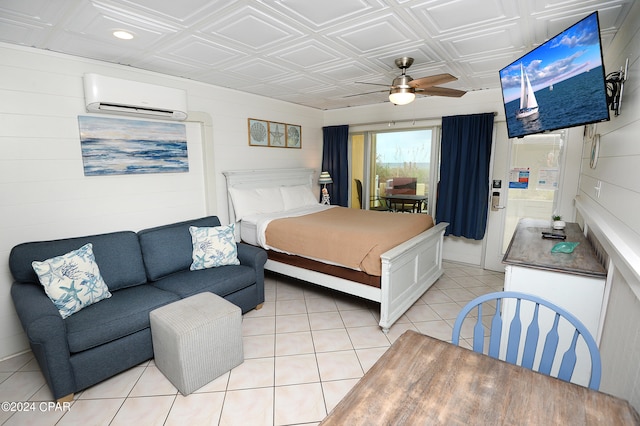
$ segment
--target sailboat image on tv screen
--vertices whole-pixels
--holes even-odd
[[[539,108],[533,89],[530,83],[529,78],[523,67],[522,62],[520,65],[521,82],[520,97],[520,107],[516,112],[516,119],[531,119],[537,117]]]

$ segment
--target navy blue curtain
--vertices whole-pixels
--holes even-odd
[[[442,125],[440,179],[436,210],[436,222],[449,222],[445,235],[459,236],[482,241],[486,229],[489,186],[489,167],[492,143],[494,113],[484,113],[471,115],[442,117]]]
[[[349,187],[348,152],[348,147],[349,125],[341,125],[339,126],[329,126],[323,127],[323,146],[322,171],[328,171],[334,183],[326,185],[329,193],[332,205],[336,205],[348,207]]]

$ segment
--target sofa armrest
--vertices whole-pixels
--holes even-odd
[[[247,266],[254,268],[256,276],[256,284],[255,288],[256,300],[255,298],[257,308],[261,307],[265,300],[264,277],[264,266],[267,260],[267,253],[264,249],[244,243],[237,243],[238,258],[241,264]]]
[[[70,361],[70,352],[67,339],[65,323],[58,310],[39,285],[28,283],[20,283],[14,282],[11,289],[11,293],[16,311],[29,341],[32,351],[51,390],[55,399],[68,395],[77,391],[72,367]]]
[[[239,260],[242,265],[250,266],[256,268],[256,271],[264,270],[264,265],[267,259],[267,255],[266,250],[259,247],[254,246],[244,243],[237,243],[237,255]]]

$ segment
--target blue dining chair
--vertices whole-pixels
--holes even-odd
[[[476,298],[467,304],[458,315],[453,328],[452,343],[458,346],[463,323],[467,318],[474,323],[473,330],[473,351],[484,354],[485,335],[489,337],[489,342],[487,354],[492,357],[500,359],[500,352],[503,327],[508,327],[506,333],[506,355],[503,360],[550,376],[560,339],[558,331],[559,323],[564,322],[571,326],[570,330],[574,330],[572,340],[567,350],[564,354],[556,377],[565,381],[570,381],[577,361],[576,346],[580,336],[586,344],[591,357],[591,372],[589,388],[598,391],[601,377],[601,359],[595,340],[585,326],[572,314],[552,303],[534,295],[510,291],[503,291],[486,294]],[[533,366],[540,335],[539,313],[547,309],[554,313],[552,326],[545,338],[539,365]],[[509,324],[504,323],[509,320],[503,317],[504,299],[512,299],[515,303],[515,313]],[[488,333],[483,322],[483,307],[488,310],[491,317]],[[532,302],[528,308],[527,318],[521,318],[521,301]],[[527,327],[522,355],[520,358],[519,352],[523,324]],[[471,312],[476,309],[476,316]]]

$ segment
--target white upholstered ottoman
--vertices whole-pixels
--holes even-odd
[[[243,353],[241,308],[214,294],[205,292],[178,301],[151,311],[150,318],[155,364],[162,372],[183,395],[189,394],[240,364],[244,361]]]

